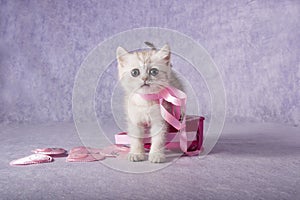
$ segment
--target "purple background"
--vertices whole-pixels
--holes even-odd
[[[300,120],[300,50],[299,46],[300,40],[300,1],[201,1],[77,1],[12,1],[0,1],[0,123],[19,122],[29,122],[68,121],[72,120],[71,102],[73,85],[76,73],[84,59],[97,44],[111,36],[123,31],[141,27],[162,27],[177,30],[191,37],[205,47],[219,68],[223,78],[227,95],[227,121],[247,121],[280,122],[299,126]],[[111,91],[111,85],[107,84],[105,91]],[[109,92],[103,92],[109,97]]]
[[[269,1],[228,1],[224,0],[214,1],[114,1],[108,0],[102,1],[64,0],[50,1],[38,0],[32,1],[0,0],[0,174],[0,199],[132,199],[136,197],[140,199],[251,199],[280,200],[300,199],[299,183],[300,165],[300,135],[299,127],[288,127],[285,125],[300,125],[300,22],[300,1],[277,0]],[[30,154],[30,149],[49,147],[61,147],[69,150],[74,147],[83,145],[72,119],[72,92],[75,76],[82,62],[96,45],[119,32],[148,26],[168,28],[179,31],[191,37],[208,51],[219,68],[224,82],[227,95],[227,122],[217,143],[212,152],[204,158],[192,157],[182,157],[165,169],[150,173],[138,175],[118,172],[105,166],[101,162],[77,163],[66,163],[64,158],[56,158],[53,163],[22,167],[11,167],[8,163],[13,160]],[[111,116],[109,107],[111,91],[116,81],[116,67],[112,65],[106,72],[100,81],[97,90],[97,112],[99,118]],[[209,96],[203,83],[197,74],[183,68],[184,62],[173,55],[174,66],[203,93],[198,93],[204,114],[209,117]],[[106,134],[113,137],[115,127],[107,122]],[[117,158],[116,163],[124,163],[124,169],[134,165]],[[138,167],[149,166],[149,161],[133,164]],[[254,122],[280,122],[285,124],[262,123],[250,123]],[[50,123],[54,121],[67,123]]]

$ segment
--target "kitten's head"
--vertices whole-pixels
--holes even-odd
[[[171,75],[170,54],[170,50],[169,45],[165,44],[160,50],[155,50],[153,49],[149,50],[137,51],[130,53],[121,47],[117,47],[117,58],[118,62],[119,78],[123,87],[128,94],[132,92],[144,94],[147,93],[154,93],[159,91],[163,88],[169,85],[169,78]]]

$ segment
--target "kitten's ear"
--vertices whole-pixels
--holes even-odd
[[[120,63],[121,61],[122,63],[124,56],[128,54],[127,50],[126,50],[122,47],[119,46],[117,49],[116,53],[117,59]]]
[[[168,44],[165,44],[156,54],[156,56],[160,59],[167,61],[169,64],[170,58],[170,48]]]

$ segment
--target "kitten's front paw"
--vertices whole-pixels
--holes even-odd
[[[149,161],[153,163],[160,163],[165,162],[166,158],[164,153],[158,152],[154,152],[156,153],[149,153]]]
[[[129,153],[128,156],[128,160],[132,162],[144,161],[146,157],[145,154],[146,153]]]

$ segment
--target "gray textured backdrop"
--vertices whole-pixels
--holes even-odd
[[[300,47],[300,0],[266,1],[138,1],[43,1],[37,0],[31,1],[1,0],[0,5],[0,123],[18,122],[72,121],[72,89],[76,73],[87,54],[100,42],[113,35],[129,29],[148,26],[170,28],[181,32],[191,37],[205,47],[218,66],[223,78],[227,95],[227,120],[232,121],[250,121],[281,122],[299,126],[300,120]],[[112,65],[102,80],[99,88],[101,96],[97,105],[99,115],[107,115],[109,111],[105,109],[111,95],[111,91],[116,79],[116,68]],[[193,80],[197,78],[191,75],[188,79]],[[207,109],[204,114],[209,113]]]

